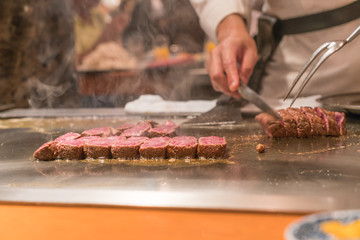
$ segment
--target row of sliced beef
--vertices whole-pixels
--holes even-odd
[[[170,120],[168,120],[161,124],[153,121],[142,121],[136,124],[127,123],[123,124],[116,128],[108,127],[102,127],[90,129],[85,131],[81,133],[81,136],[98,136],[102,137],[117,136],[119,135],[127,138],[132,137],[138,137],[142,136],[153,137],[165,137],[163,136],[171,137],[176,136],[176,130],[179,126],[175,123]]]
[[[319,107],[312,108],[310,107],[302,107],[298,108],[292,108],[282,109],[277,111],[281,117],[281,121],[268,113],[259,113],[255,118],[260,124],[262,128],[269,137],[274,138],[296,137],[301,138],[316,136],[339,136],[347,134],[345,115],[344,113],[329,111]]]
[[[151,122],[146,121],[133,125],[131,124],[123,125],[117,128],[104,127],[87,130],[81,133],[68,133],[63,135],[52,141],[46,143],[36,150],[33,156],[39,160],[68,159],[80,159],[89,158],[93,159],[102,158],[111,159],[109,158],[122,159],[158,159],[173,158],[177,159],[194,158],[220,158],[224,156],[226,149],[226,143],[225,138],[216,136],[202,137],[198,139],[192,136],[174,136],[177,125],[169,121],[156,126]]]

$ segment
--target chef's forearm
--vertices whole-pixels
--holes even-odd
[[[231,14],[227,16],[218,24],[217,30],[216,28],[217,37],[217,41],[220,42],[225,38],[229,36],[230,35],[238,35],[240,36],[244,34],[248,34],[246,25],[245,21],[240,15],[236,14]]]
[[[226,2],[221,1],[217,0],[189,0],[200,18],[200,22],[201,26],[205,32],[212,41],[217,41],[217,29],[219,24],[228,16],[232,14],[237,14],[249,22],[250,10],[250,3],[246,0],[241,1],[237,0],[226,0]]]

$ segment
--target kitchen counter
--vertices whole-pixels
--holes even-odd
[[[298,214],[276,214],[241,212],[211,211],[200,211],[160,209],[129,208],[85,206],[80,207],[74,206],[48,206],[13,204],[0,204],[0,239],[8,240],[17,239],[50,239],[55,240],[90,239],[169,239],[174,240],[181,239],[224,239],[228,240],[237,239],[261,240],[265,239],[274,240],[282,240],[286,226],[302,216]]]

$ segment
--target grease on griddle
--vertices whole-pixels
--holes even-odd
[[[208,167],[213,166],[218,167],[235,163],[227,159],[209,159],[205,160],[193,159],[185,159],[181,160],[177,159],[155,160],[142,159],[138,160],[101,159],[85,159],[83,160],[55,160],[50,162],[38,161],[34,160],[34,167],[36,171],[46,176],[70,176],[115,174],[121,176],[133,174],[133,171],[152,171],[178,169],[184,168],[189,169],[196,167]]]

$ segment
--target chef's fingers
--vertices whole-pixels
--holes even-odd
[[[228,46],[224,46],[222,51],[221,53],[221,57],[224,70],[227,76],[227,83],[229,91],[233,92],[237,91],[237,90],[239,86],[239,76],[237,64],[237,56],[238,52],[237,49],[230,45]]]
[[[209,58],[207,60],[207,67],[211,81],[213,87],[215,91],[222,92],[228,95],[238,99],[240,98],[240,94],[236,91],[237,92],[234,92],[230,90],[228,85],[226,73],[224,71],[221,55],[221,49],[219,48],[215,48],[210,54]]]
[[[226,76],[224,73],[220,56],[219,51],[215,48],[210,54],[209,58],[207,60],[207,68],[211,81],[213,88],[217,91],[222,92],[224,87],[223,86],[226,81]]]
[[[246,48],[243,52],[241,56],[239,70],[240,79],[246,84],[247,84],[252,73],[255,65],[258,59],[257,51],[256,47],[255,42],[251,42],[248,44],[250,44],[249,48]]]

